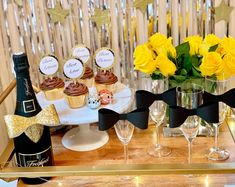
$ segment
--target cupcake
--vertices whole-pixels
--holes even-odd
[[[93,71],[90,67],[86,66],[85,69],[85,71],[82,77],[81,78],[80,82],[84,84],[88,87],[92,87],[93,85],[94,80],[94,76]]]
[[[116,89],[116,85],[117,81],[118,81],[117,76],[116,76],[110,71],[105,70],[102,70],[98,71],[96,76],[95,77],[95,84],[98,91],[98,92],[104,89],[106,89],[112,92],[113,93],[115,93]]]
[[[40,84],[40,88],[44,93],[47,100],[56,100],[61,99],[63,98],[63,94],[64,86],[65,85],[62,79],[57,77],[53,77],[51,78],[47,78]]]
[[[85,105],[85,101],[88,90],[87,86],[81,83],[76,82],[72,82],[65,88],[64,93],[66,95],[66,99],[70,108],[77,108],[81,107]]]

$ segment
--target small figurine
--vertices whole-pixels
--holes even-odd
[[[99,95],[98,95],[95,87],[91,87],[90,89],[89,87],[89,96],[87,98],[87,106],[92,109],[97,109],[101,104],[101,100]]]
[[[112,92],[108,91],[110,90],[104,89],[102,90],[100,90],[98,94],[99,95],[101,100],[101,104],[104,105],[111,104],[113,101],[113,96]]]
[[[101,104],[100,97],[97,95],[90,95],[92,96],[88,96],[87,102],[87,106],[92,109],[94,109],[98,108]]]

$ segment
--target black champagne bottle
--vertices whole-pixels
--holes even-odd
[[[52,166],[54,162],[52,149],[50,132],[49,127],[39,124],[35,124],[27,129],[24,133],[14,139],[15,150],[17,161],[17,165],[20,167],[33,167]],[[18,54],[14,54],[13,57],[14,65],[14,69],[16,73],[16,79],[17,99],[15,113],[16,114],[21,116],[30,117],[37,115],[41,110],[41,108],[36,98],[31,82],[29,72],[29,64],[25,53]],[[46,177],[41,178],[22,178],[23,181],[28,184],[39,184],[45,182],[51,178]]]

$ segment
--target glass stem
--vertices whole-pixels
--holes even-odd
[[[215,145],[214,145],[217,150],[218,146],[218,131],[219,129],[218,124],[214,124],[215,130],[215,143],[214,141]]]
[[[160,143],[160,138],[159,127],[160,126],[156,125],[156,145],[155,143],[156,147],[158,147]]]
[[[191,164],[192,157],[191,154],[192,145],[192,141],[189,141],[188,144],[188,163]]]
[[[126,144],[124,144],[124,156],[125,164],[129,163],[128,162],[128,145]]]

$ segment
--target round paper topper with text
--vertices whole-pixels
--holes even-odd
[[[91,56],[89,48],[85,47],[87,46],[82,45],[79,45],[75,46],[72,50],[72,55],[73,57],[81,59],[84,64],[86,64],[89,60]]]
[[[100,48],[102,49],[98,49],[95,54],[95,62],[98,68],[103,69],[108,69],[112,68],[115,62],[115,58],[114,53],[110,48]]]
[[[44,75],[52,75],[56,73],[58,71],[59,67],[59,63],[56,57],[51,55],[47,55],[45,56],[40,60],[39,67],[40,72]]]
[[[63,68],[64,75],[68,78],[73,79],[77,79],[82,77],[84,73],[84,66],[81,60],[80,59],[72,58],[68,60],[67,60],[64,65]]]

